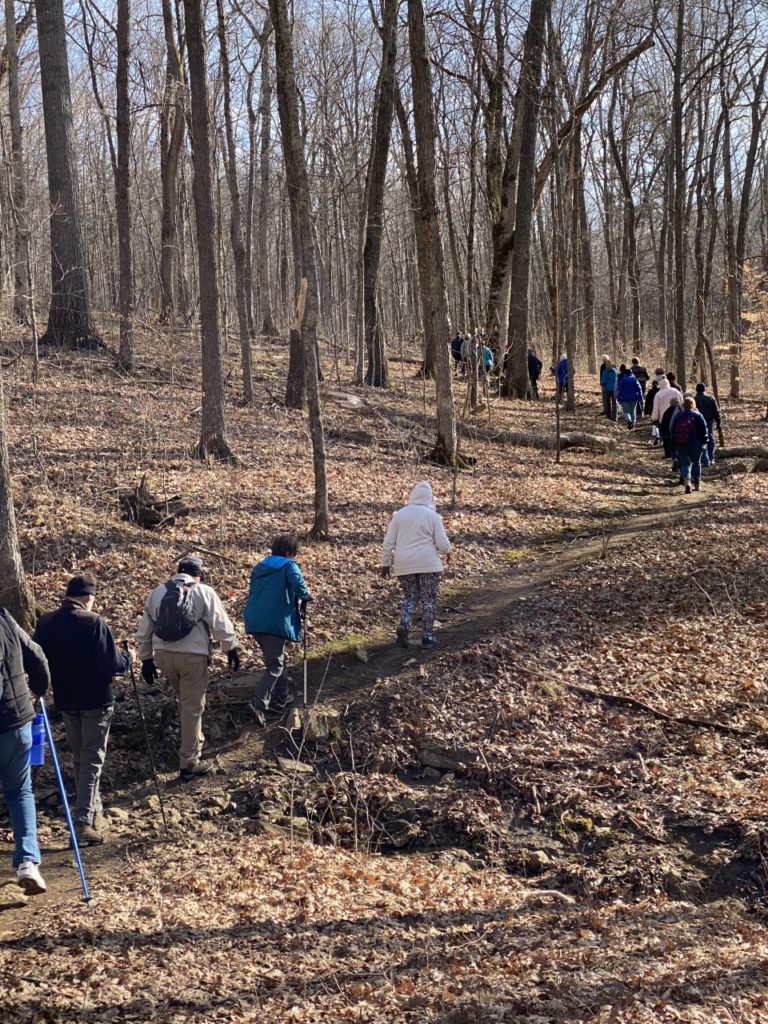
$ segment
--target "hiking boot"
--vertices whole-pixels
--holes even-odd
[[[272,702],[267,710],[267,714],[276,714],[280,715],[284,713],[287,708],[295,702],[295,694],[291,692],[286,695],[285,699],[279,702]]]
[[[105,834],[91,825],[83,822],[77,822],[75,825],[75,832],[78,845],[81,847],[100,845],[105,842]]]
[[[428,649],[436,647],[438,643],[437,639],[434,636],[431,635],[422,637],[422,649]]]
[[[47,888],[46,884],[39,870],[38,865],[29,860],[24,860],[19,865],[17,869],[17,883],[24,892],[28,895],[37,895],[45,892]]]
[[[265,710],[260,706],[250,703],[249,702],[248,707],[252,714],[256,725],[262,728],[266,728],[266,723]]]
[[[691,487],[690,483],[686,482],[685,485],[685,494],[690,494],[691,492]]]
[[[408,627],[402,623],[398,625],[396,632],[396,637],[398,645],[406,650],[409,644],[408,631]]]
[[[214,770],[213,762],[207,761],[205,762],[199,762],[191,767],[180,769],[179,778],[181,782],[191,781],[211,774]]]
[[[700,490],[700,483],[698,482],[694,482],[692,486],[693,486],[693,490],[697,492]]]
[[[100,832],[104,832],[108,830],[109,826],[109,820],[103,812],[95,812],[93,820],[93,828]]]

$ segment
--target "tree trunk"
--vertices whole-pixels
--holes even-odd
[[[314,520],[310,533],[314,539],[327,538],[329,529],[329,515],[324,432],[319,391],[319,368],[317,354],[318,287],[311,214],[311,200],[300,124],[298,95],[296,85],[294,59],[286,0],[269,0],[269,7],[275,33],[276,79],[287,186],[294,199],[302,280],[298,305],[305,360],[310,433],[313,451],[314,487]]]
[[[389,387],[389,367],[377,296],[383,222],[385,184],[394,108],[397,15],[400,0],[384,0],[382,24],[382,59],[377,91],[368,173],[366,231],[362,257],[365,342],[367,362],[365,383],[372,387]]]
[[[520,155],[514,225],[514,245],[512,250],[509,324],[510,362],[503,384],[503,393],[509,397],[525,398],[528,388],[527,354],[529,305],[528,300],[534,191],[535,165],[538,118],[542,92],[541,81],[545,28],[551,7],[551,0],[532,0],[528,26],[525,36],[520,78],[521,87],[516,114],[520,119]]]
[[[183,70],[174,35],[174,19],[170,0],[162,0],[162,9],[166,55],[165,86],[160,111],[161,232],[160,277],[160,310],[162,319],[172,318],[176,312],[185,312],[186,304],[174,285],[182,278],[179,253],[177,210],[179,203],[177,185],[179,161],[185,133]]]
[[[230,235],[234,264],[236,300],[244,401],[247,406],[252,406],[254,399],[251,343],[249,327],[246,264],[246,255],[242,232],[240,191],[237,176],[237,155],[232,114],[231,93],[231,77],[223,2],[218,0],[216,4],[224,103],[226,151],[225,161],[230,200]]]
[[[202,11],[202,0],[184,0],[191,101],[194,116],[190,118],[193,153],[193,195],[197,230],[203,389],[201,437],[195,451],[198,458],[234,459],[226,438],[224,394],[219,325],[219,298],[215,249],[215,231],[211,166],[210,114],[208,98],[207,52]]]
[[[0,371],[0,538],[0,606],[5,607],[22,627],[28,630],[33,626],[34,613],[32,597],[26,582],[19,547],[12,491],[7,438],[5,401],[1,368]]]
[[[674,163],[673,202],[674,270],[675,274],[674,291],[674,350],[677,382],[684,391],[686,383],[685,319],[685,238],[684,207],[686,182],[683,137],[683,62],[686,27],[685,22],[685,0],[677,0],[677,20],[673,74],[673,157]]]
[[[268,44],[272,29],[271,21],[267,15],[260,39],[262,54],[260,104],[259,108],[261,123],[260,150],[260,185],[258,215],[257,244],[259,256],[259,303],[262,334],[272,338],[276,333],[270,295],[269,264],[267,248],[270,187],[272,93],[271,74]]]
[[[437,436],[433,459],[451,466],[456,458],[456,434],[449,351],[450,327],[446,297],[443,252],[436,193],[435,137],[436,132],[431,65],[427,42],[426,21],[422,0],[408,0],[408,27],[411,63],[419,200],[418,217],[421,223],[425,243],[423,255],[427,262],[420,276],[422,286],[427,289],[423,304],[424,308],[426,349],[434,352],[434,371],[437,396]]]
[[[130,127],[129,66],[131,48],[130,39],[130,0],[117,0],[117,15],[116,135],[117,145],[115,176],[115,203],[118,240],[120,334],[119,347],[119,360],[126,369],[132,367],[134,362],[133,339],[133,319],[134,295],[131,238],[130,162]]]
[[[22,125],[20,107],[19,84],[18,36],[15,18],[15,0],[5,0],[6,39],[11,149],[11,203],[15,237],[13,274],[14,282],[14,317],[18,323],[27,324],[29,320],[30,287],[29,272],[29,232],[26,187],[26,175],[24,166]]]
[[[35,0],[50,204],[51,268],[51,299],[47,329],[39,343],[48,345],[95,349],[101,342],[91,316],[86,268],[86,257],[81,225],[77,185],[77,160],[74,141],[70,80],[68,64],[63,0]]]

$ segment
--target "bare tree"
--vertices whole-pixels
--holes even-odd
[[[131,211],[130,134],[131,123],[129,89],[129,66],[131,50],[130,0],[118,0],[116,38],[117,46],[116,101],[116,129],[117,147],[115,171],[115,203],[118,238],[120,331],[119,358],[122,366],[131,367],[134,361],[133,340],[133,319],[134,297],[131,234]]]
[[[19,91],[18,35],[23,33],[23,23],[17,29],[14,0],[5,0],[6,41],[11,151],[11,200],[15,246],[13,271],[14,281],[14,315],[18,323],[27,324],[29,320],[30,287],[29,270],[29,232],[27,202],[26,175],[24,167],[23,138]],[[31,7],[24,15],[31,20]]]
[[[19,546],[12,492],[12,485],[8,452],[5,402],[1,368],[0,371],[0,539],[0,606],[7,608],[23,628],[30,629],[34,618],[32,597],[25,578]]]

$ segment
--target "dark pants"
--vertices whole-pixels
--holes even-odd
[[[602,394],[603,400],[603,407],[604,415],[614,421],[617,419],[617,406],[615,393],[612,391],[603,390]]]
[[[687,482],[691,482],[698,487],[701,479],[701,464],[703,449],[699,443],[692,445],[678,446],[675,450],[675,454],[679,463],[681,478]]]
[[[109,733],[115,705],[105,707],[75,712],[62,712],[67,738],[72,751],[73,769],[76,786],[76,804],[73,810],[73,818],[76,823],[92,825],[95,815],[104,812],[100,792],[100,780],[106,756]]]
[[[285,646],[287,642],[285,638],[257,632],[254,636],[260,647],[265,665],[265,670],[255,688],[251,704],[260,710],[266,711],[270,706],[279,706],[285,704],[288,693],[288,682],[285,666]]]

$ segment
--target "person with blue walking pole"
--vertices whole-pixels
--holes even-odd
[[[34,695],[42,698],[50,683],[49,667],[43,651],[16,622],[6,609],[0,609],[0,782],[11,819],[14,847],[12,858],[18,884],[28,896],[45,892],[47,887],[39,868],[41,857],[37,836],[36,811],[31,779],[30,756],[32,745],[32,723],[35,718]]]

